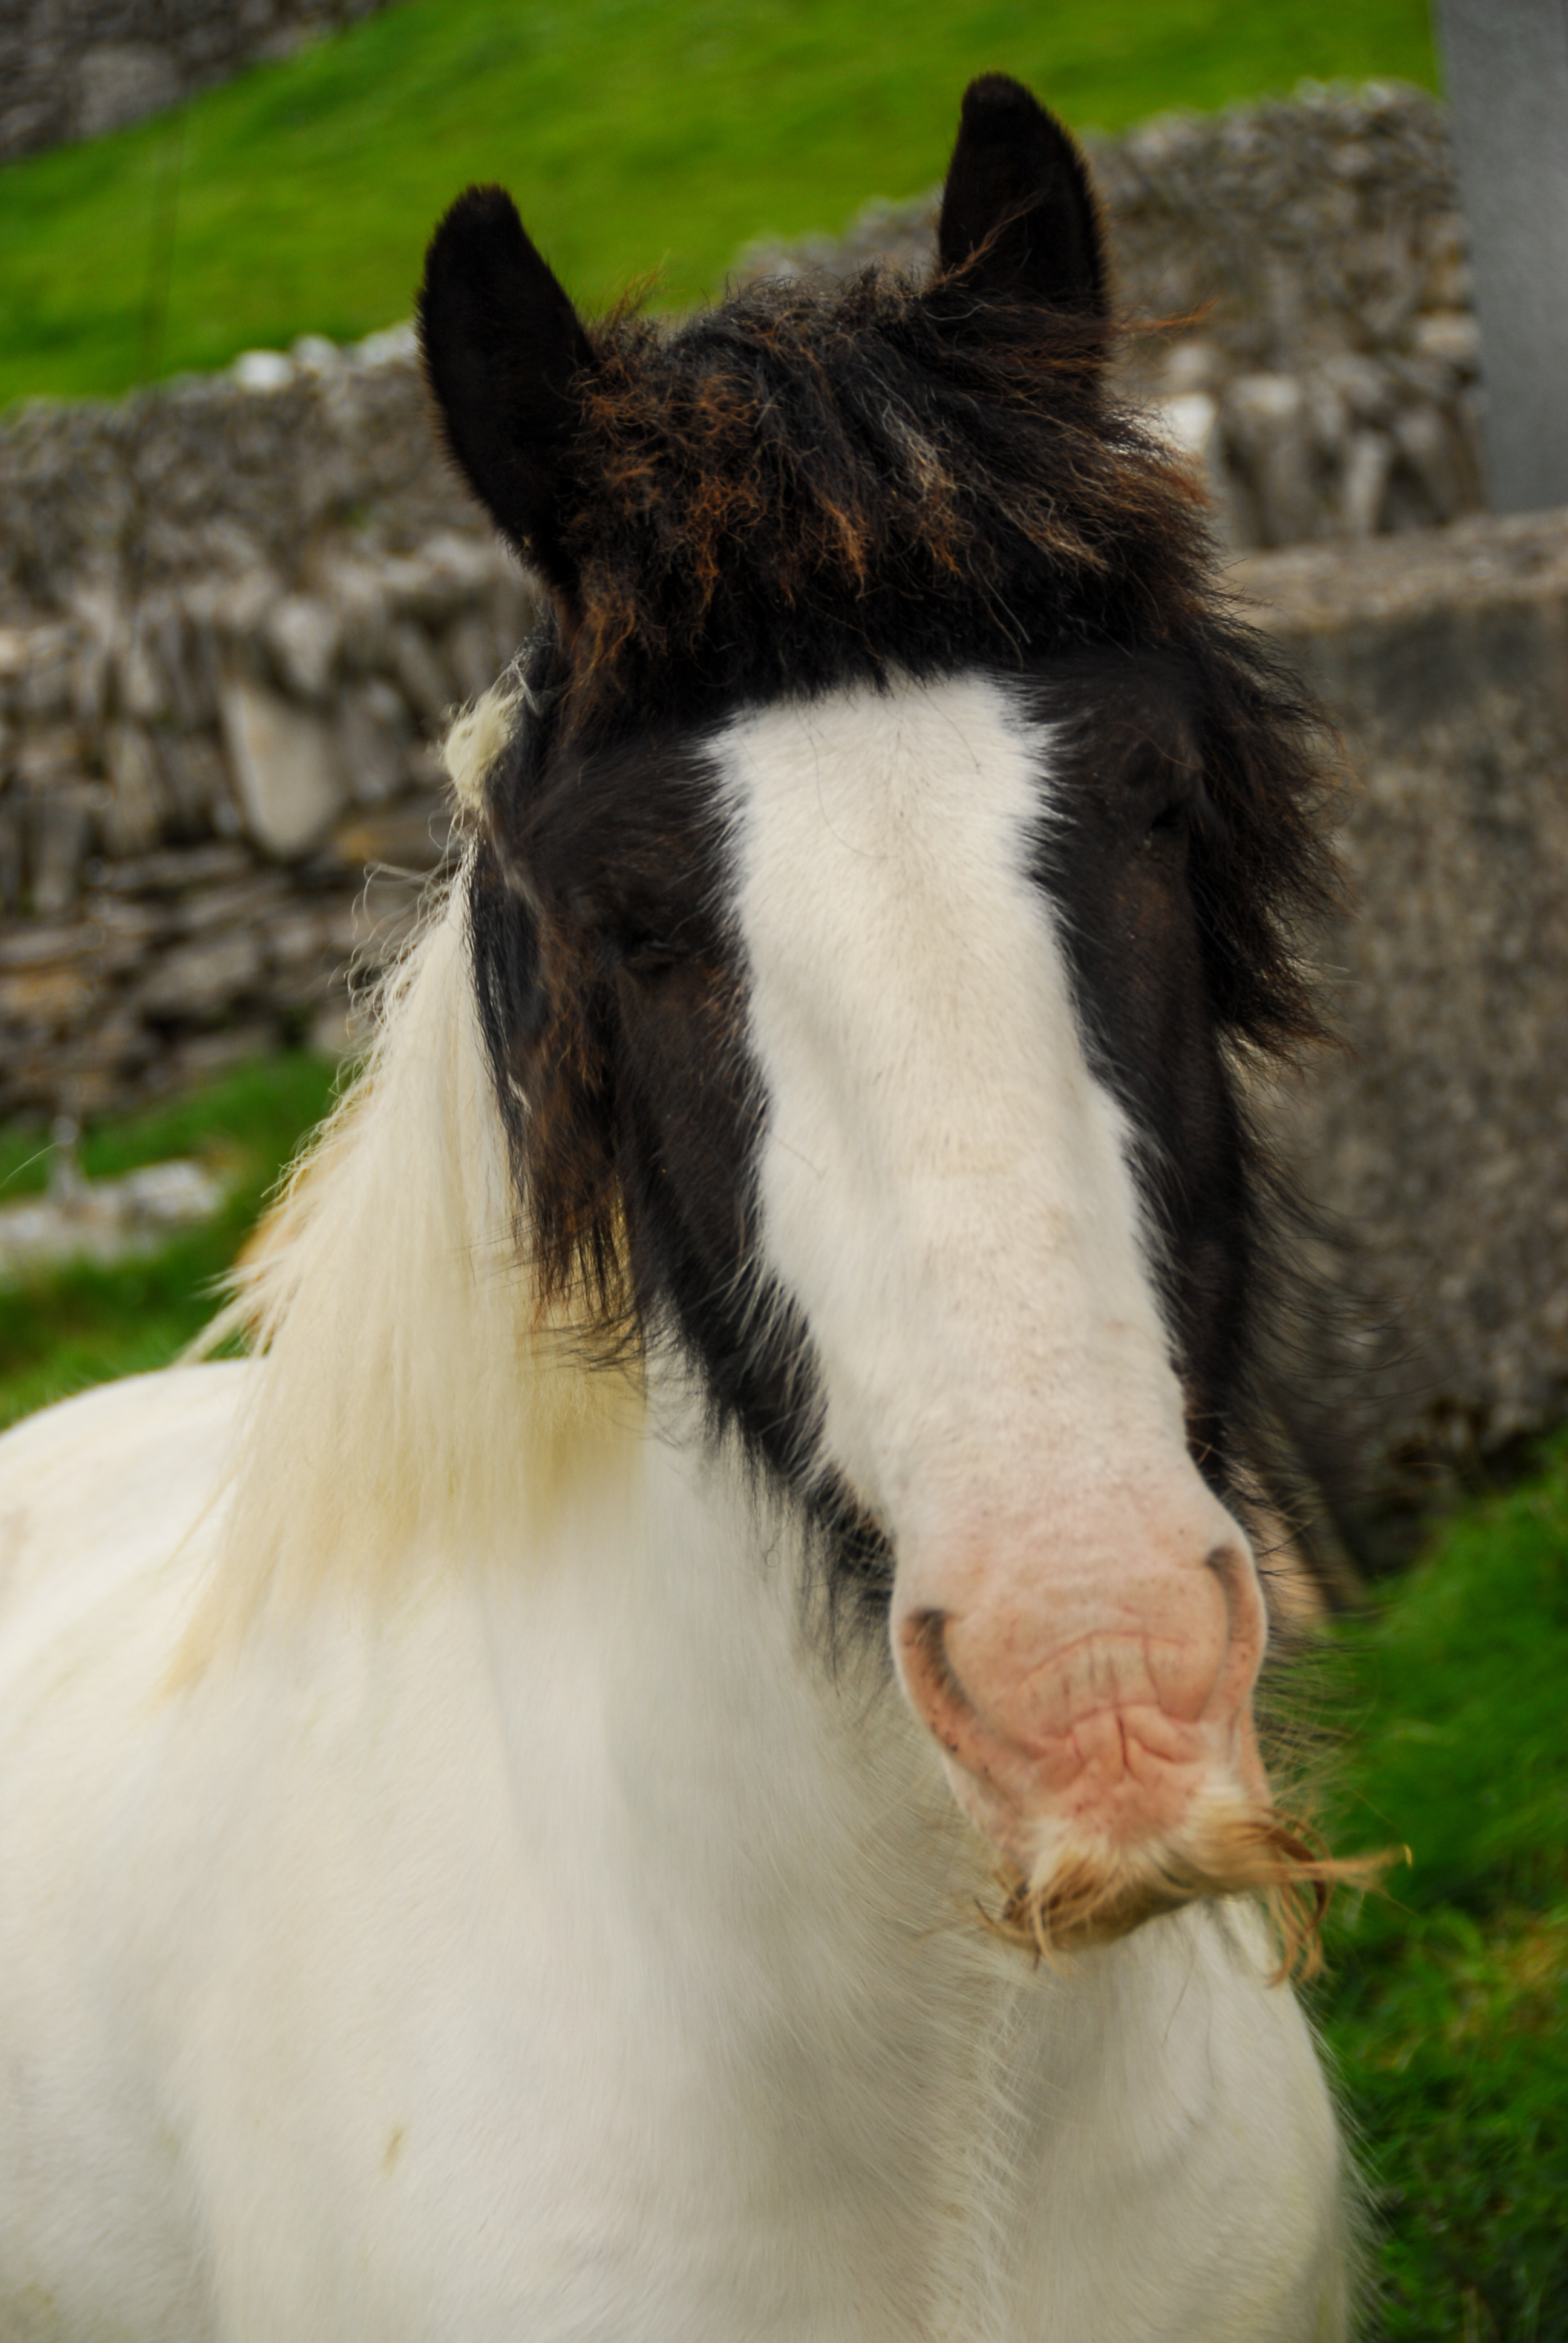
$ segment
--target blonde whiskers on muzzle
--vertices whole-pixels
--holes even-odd
[[[1205,1816],[1171,1845],[1116,1853],[1075,1849],[1033,1883],[1010,1858],[997,1867],[1000,1908],[977,1907],[988,1931],[1050,1964],[1081,1950],[1113,1943],[1154,1918],[1204,1900],[1246,1897],[1263,1908],[1279,1956],[1269,1982],[1309,1981],[1322,1969],[1322,1930],[1335,1887],[1374,1888],[1398,1855],[1392,1851],[1338,1858],[1321,1846],[1310,1824],[1266,1806]]]

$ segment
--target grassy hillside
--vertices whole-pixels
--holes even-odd
[[[837,228],[871,196],[905,196],[940,177],[964,81],[994,66],[1023,75],[1075,126],[1115,129],[1170,106],[1210,108],[1316,76],[1434,78],[1427,0],[991,0],[954,8],[931,0],[403,0],[381,16],[286,63],[255,69],[175,116],[0,170],[0,404],[30,394],[113,393],[150,374],[221,366],[247,346],[283,347],[307,329],[349,339],[407,314],[424,244],[439,211],[469,179],[503,178],[574,293],[594,305],[650,271],[672,301],[711,287],[749,236]]]

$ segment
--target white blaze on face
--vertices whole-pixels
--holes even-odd
[[[1084,1056],[1055,909],[1030,870],[1053,821],[1050,732],[1027,726],[999,683],[975,677],[776,707],[737,721],[719,744],[729,802],[735,918],[749,984],[749,1041],[766,1102],[758,1164],[759,1255],[808,1323],[825,1395],[824,1454],[895,1543],[894,1641],[907,1690],[945,1747],[955,1787],[975,1815],[1032,1865],[1074,1816],[1080,1835],[1144,1835],[1174,1827],[1189,1796],[1244,1765],[1245,1709],[1262,1642],[1241,1534],[1191,1465],[1180,1393],[1147,1255],[1124,1117]]]

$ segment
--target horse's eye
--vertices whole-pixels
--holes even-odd
[[[614,947],[617,967],[636,978],[646,979],[656,977],[693,958],[694,939],[679,925],[672,930],[628,932],[620,937]]]
[[[1191,807],[1185,799],[1177,799],[1167,803],[1154,817],[1149,825],[1142,841],[1143,850],[1153,851],[1170,849],[1183,844],[1188,837],[1191,820]]]
[[[684,956],[679,946],[669,939],[651,936],[624,944],[620,953],[620,966],[633,975],[648,975],[661,972]]]

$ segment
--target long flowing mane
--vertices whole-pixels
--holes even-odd
[[[347,1594],[395,1587],[411,1566],[458,1566],[505,1534],[525,1555],[587,1443],[601,1473],[630,1447],[639,1403],[631,1377],[585,1371],[576,1356],[565,1312],[550,1308],[518,1245],[518,1205],[476,1011],[466,916],[467,866],[429,903],[421,930],[383,990],[375,1039],[362,1069],[289,1179],[197,1353],[241,1335],[260,1356],[231,1474],[227,1526],[196,1648],[204,1648],[275,1604],[288,1607],[331,1586]],[[487,708],[480,739],[493,743],[508,714],[504,690]]]

